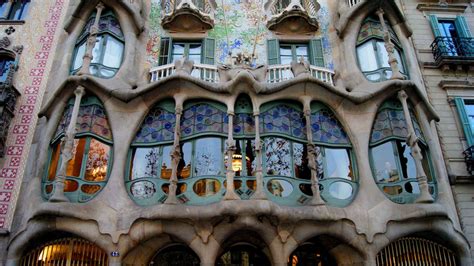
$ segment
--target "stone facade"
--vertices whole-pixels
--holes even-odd
[[[462,84],[472,84],[472,67],[442,71],[433,67],[430,46],[433,40],[427,14],[434,12],[464,14],[472,27],[472,7],[465,4],[413,1],[355,1],[291,1],[278,12],[278,1],[188,1],[142,1],[95,0],[85,1],[50,0],[41,9],[34,0],[27,20],[12,42],[25,45],[15,83],[21,94],[16,115],[9,132],[7,155],[1,172],[6,206],[0,216],[2,229],[0,261],[6,265],[17,265],[37,247],[59,238],[72,237],[88,240],[103,251],[110,265],[148,265],[155,255],[177,244],[190,249],[203,265],[215,265],[227,251],[243,243],[263,253],[271,265],[288,265],[295,251],[308,244],[315,245],[332,261],[340,265],[384,265],[384,247],[403,239],[420,239],[442,247],[462,265],[471,265],[472,206],[469,185],[457,182],[467,177],[460,153],[466,148],[456,113],[448,100],[453,96],[473,97]],[[410,151],[411,176],[396,176],[403,186],[390,186],[389,181],[376,178],[374,151],[381,142],[374,141],[381,111],[392,102],[391,112],[398,115],[400,132],[390,141]],[[356,51],[360,29],[369,16],[378,26],[390,64],[383,69],[391,73],[386,81],[370,82],[360,69]],[[103,179],[96,183],[83,177],[88,170],[80,164],[81,174],[69,175],[70,160],[79,153],[74,138],[91,142],[96,139],[111,149]],[[272,166],[269,155],[271,138],[289,139],[294,148],[301,144],[307,171],[304,177],[297,176],[294,164],[286,168],[290,174],[276,177],[268,169],[283,172],[284,159]],[[233,123],[241,113],[249,116],[253,124],[248,155],[256,159],[246,167],[254,169],[249,176],[240,176],[227,160],[240,152],[236,143],[240,136]],[[184,178],[182,161],[187,155],[185,141],[197,147],[198,140],[206,137],[218,139],[221,153],[207,161],[222,161],[219,172],[197,160],[192,161],[192,177]],[[209,38],[215,47],[212,59],[204,48],[201,63],[182,59],[166,64],[160,63],[166,38],[182,42],[189,57],[191,44]],[[191,104],[208,102],[222,115],[219,129],[202,130],[196,125],[195,136],[183,129]],[[158,164],[162,177],[132,178],[135,151],[156,145],[158,156],[169,158],[169,164]],[[289,122],[302,121],[301,126],[285,136],[265,128],[270,104],[294,108],[297,117]],[[157,105],[170,115],[163,127],[169,131],[165,143],[139,141],[149,114],[157,110]],[[91,47],[109,36],[123,42],[123,56],[117,70],[92,57],[101,54]],[[328,155],[331,149],[344,151],[347,155],[346,176],[325,176],[329,158],[319,159],[323,149]],[[271,65],[270,40],[295,49],[295,44],[308,44],[306,58],[301,53],[288,64],[283,63],[284,53]],[[102,133],[95,133],[93,124],[90,128],[76,127],[76,120],[84,122],[83,102],[91,99],[94,110],[101,110]],[[76,73],[70,62],[75,62],[83,38],[85,44],[80,68]],[[109,78],[101,78],[89,72],[96,67],[116,72]],[[109,24],[119,30],[108,34],[101,18],[110,15],[117,19]],[[313,120],[320,114],[331,127],[324,138],[318,133],[324,124]],[[249,101],[246,114],[237,104],[242,97]],[[403,52],[403,64],[396,59],[394,48]],[[69,186],[73,181],[77,186],[73,197]],[[345,188],[330,191],[335,183]],[[206,178],[195,174],[206,169]],[[203,151],[193,150],[192,158]],[[51,170],[54,159],[58,170]],[[94,195],[85,198],[93,187]],[[33,259],[46,261],[38,255]],[[308,34],[307,29],[319,29]]]

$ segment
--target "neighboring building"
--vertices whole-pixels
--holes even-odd
[[[5,53],[4,68],[10,69],[3,87],[20,95],[6,142],[6,152],[1,175],[5,180],[0,200],[8,198],[3,218],[0,259],[7,265],[106,265],[471,265],[469,185],[456,183],[453,197],[449,176],[468,176],[458,162],[464,148],[472,144],[467,136],[465,145],[450,134],[450,122],[469,131],[470,94],[464,87],[472,86],[472,71],[471,6],[464,4],[414,1],[330,0],[224,0],[79,1],[45,0],[41,8],[38,1],[18,1],[2,5],[8,25],[26,14],[24,25],[13,26],[27,40],[13,39],[30,47],[27,59],[18,59],[17,48],[0,47],[0,56]],[[453,108],[447,107],[447,97],[457,97]],[[11,84],[11,73],[18,65],[19,69]],[[434,40],[435,59],[428,49]],[[460,223],[454,199],[459,202]]]

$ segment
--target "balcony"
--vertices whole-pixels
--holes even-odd
[[[214,1],[210,0],[164,0],[162,6],[163,10],[162,24],[163,28],[172,32],[184,32],[188,33],[193,32],[204,32],[213,28],[214,26],[214,17],[213,12],[216,6]]]
[[[352,7],[360,3],[361,2],[363,1],[361,0],[346,0],[346,3],[348,7]]]
[[[290,63],[285,65],[273,65],[268,67],[266,74],[266,83],[277,83],[293,79],[294,77]],[[199,64],[194,64],[191,74],[191,76],[211,83],[220,83],[219,75],[217,66],[213,65]],[[150,82],[154,82],[173,75],[176,71],[175,64],[174,63],[152,68],[150,72],[151,77]],[[330,85],[334,86],[333,78],[334,72],[328,69],[314,66],[309,66],[309,73],[312,77]]]
[[[320,6],[316,0],[278,0],[270,8],[272,15],[267,23],[267,27],[271,30],[281,34],[309,34],[318,30],[319,26],[316,16]]]
[[[474,62],[474,38],[464,38],[458,37],[454,38],[450,37],[436,37],[434,41],[431,45],[431,47],[435,62],[435,66],[438,67],[448,68],[451,66],[457,67],[461,67],[464,65],[470,67]]]
[[[466,165],[467,172],[472,176],[472,172],[474,171],[474,146],[471,146],[463,152],[464,157]]]

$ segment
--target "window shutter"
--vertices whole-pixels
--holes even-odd
[[[441,33],[439,28],[438,19],[436,16],[437,15],[429,15],[429,18],[432,29],[433,32],[435,37],[437,37],[441,36]]]
[[[214,65],[215,63],[215,39],[211,38],[206,38],[203,40],[202,57],[202,63],[205,64]]]
[[[160,41],[160,48],[159,61],[159,65],[165,65],[171,63],[172,45],[172,39],[168,37],[162,37]]]
[[[268,63],[269,65],[273,65],[280,64],[279,44],[279,43],[278,39],[270,39],[272,40],[267,40],[267,51]]]
[[[321,67],[325,67],[324,57],[323,52],[322,40],[320,39],[314,39],[310,41],[310,64],[316,66]]]
[[[473,134],[471,130],[471,126],[469,122],[468,116],[465,110],[464,101],[461,97],[455,97],[455,102],[460,119],[462,124],[466,139],[467,142],[469,147],[473,145],[474,145]]]
[[[455,20],[455,25],[459,36],[462,37],[470,38],[471,37],[471,33],[469,29],[468,25],[464,17],[462,16],[457,16]]]

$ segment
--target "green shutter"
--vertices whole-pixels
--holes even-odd
[[[215,39],[211,38],[206,38],[203,40],[202,57],[202,63],[205,64],[214,65],[215,63]]]
[[[469,29],[468,25],[464,17],[462,16],[457,16],[455,20],[455,24],[457,32],[460,38],[461,37],[469,38],[471,37],[471,33]]]
[[[160,52],[158,62],[159,60],[159,65],[165,65],[171,63],[172,58],[172,39],[168,37],[162,37],[160,41]]]
[[[321,67],[325,67],[324,57],[323,52],[322,40],[320,39],[314,39],[310,41],[309,49],[310,47],[310,64],[316,66]]]
[[[437,15],[429,15],[429,18],[432,29],[433,32],[435,37],[437,37],[441,36],[441,33],[439,28],[438,19],[436,16]]]
[[[273,65],[280,64],[279,44],[279,43],[278,39],[270,39],[272,40],[267,40],[267,49],[268,63],[269,65]]]
[[[473,134],[471,129],[471,125],[469,123],[469,119],[465,109],[464,100],[459,97],[455,97],[455,102],[460,119],[462,124],[466,139],[467,142],[469,147],[473,145],[474,143]]]

